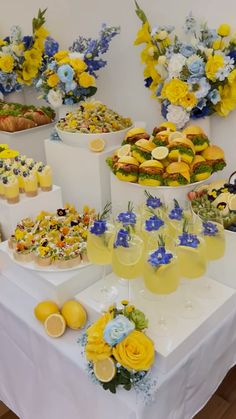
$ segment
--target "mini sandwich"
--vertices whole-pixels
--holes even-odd
[[[135,127],[128,131],[122,143],[122,145],[127,144],[133,144],[137,141],[141,139],[147,139],[147,140],[151,137],[147,133],[144,128],[139,127]]]
[[[212,145],[208,147],[202,152],[202,155],[205,159],[212,167],[212,171],[214,172],[221,171],[226,165],[225,159],[224,152],[221,148],[215,145]]]
[[[150,160],[143,162],[139,167],[139,174],[138,183],[142,185],[151,186],[160,186],[163,182],[163,176],[164,168],[161,162],[154,160]]]
[[[182,138],[178,139],[172,140],[169,146],[169,153],[168,158],[172,161],[182,161],[191,164],[194,158],[195,154],[195,149],[193,144],[189,139],[185,138]]]
[[[198,155],[196,155],[190,167],[191,167],[191,182],[196,182],[201,181],[206,179],[211,175],[212,171],[212,167],[202,156]]]
[[[118,179],[129,182],[137,182],[138,178],[139,165],[138,161],[134,158],[130,156],[125,156],[121,158],[120,158],[116,164],[115,167],[115,173]]]
[[[193,125],[191,125],[184,129],[183,132],[189,140],[191,140],[194,145],[196,153],[200,152],[206,149],[209,145],[209,140],[207,136],[204,132],[201,127]]]
[[[169,142],[169,137],[170,131],[167,130],[159,132],[154,135],[153,134],[152,142],[157,146],[168,146]]]
[[[158,133],[162,131],[167,130],[172,132],[176,131],[176,125],[174,123],[170,122],[162,122],[161,124],[153,129],[153,131],[152,135],[154,136]]]
[[[184,185],[190,183],[190,174],[189,167],[186,163],[182,162],[174,162],[169,164],[166,169],[166,173],[164,175],[164,181],[167,186],[177,186]]]
[[[151,158],[151,153],[154,148],[157,146],[150,141],[144,139],[140,139],[133,145],[132,146],[132,155],[138,162],[142,163],[147,160],[150,160]]]

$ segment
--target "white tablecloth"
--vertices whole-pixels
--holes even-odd
[[[141,397],[134,392],[119,391],[116,395],[106,392],[100,387],[91,382],[85,370],[85,363],[77,342],[78,332],[69,331],[60,339],[54,340],[45,335],[43,328],[33,316],[33,309],[36,304],[35,300],[1,276],[0,281],[0,399],[5,403],[22,419],[123,419],[190,419],[207,401],[211,396],[232,365],[236,363],[236,308],[223,319],[204,341],[200,342],[187,357],[168,374],[159,374],[156,366],[152,374],[157,377],[158,383],[154,401],[146,406]]]

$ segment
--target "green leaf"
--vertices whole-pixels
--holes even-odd
[[[32,21],[32,25],[33,35],[37,29],[38,30],[41,26],[43,26],[46,21],[45,16],[45,14],[47,10],[47,8],[43,10],[40,9],[39,8],[37,17],[34,17]]]
[[[136,9],[135,11],[137,15],[144,25],[144,23],[148,20],[144,12],[139,6],[136,0],[134,0],[135,2]]]

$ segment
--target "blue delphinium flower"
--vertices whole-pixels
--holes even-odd
[[[157,231],[164,225],[164,221],[160,218],[155,215],[154,215],[145,221],[145,230],[150,232],[151,231]]]
[[[150,208],[157,209],[155,208],[160,208],[162,205],[160,198],[154,197],[150,196],[152,197],[148,197],[146,201],[146,206]]]
[[[193,55],[196,51],[194,47],[191,45],[187,44],[183,44],[180,49],[180,54],[181,54],[187,58],[188,58]]]
[[[205,106],[204,108],[200,109],[197,107],[193,108],[191,112],[191,118],[195,119],[200,118],[202,118],[210,115],[211,114],[211,110],[210,110],[209,106]]]
[[[170,103],[168,100],[164,100],[161,105],[161,113],[164,119],[167,119],[168,107]]]
[[[44,44],[45,52],[45,54],[49,57],[51,57],[58,52],[59,48],[59,46],[58,42],[53,39],[52,37],[48,36],[48,38],[47,36]]]
[[[169,218],[173,220],[178,220],[178,221],[182,220],[183,216],[183,209],[180,207],[179,206],[175,206],[170,212],[169,214]]]
[[[125,211],[127,212],[122,212],[118,215],[117,220],[123,224],[123,226],[135,225],[136,223],[137,218],[135,213],[131,211]]]
[[[108,322],[104,330],[103,336],[105,341],[111,346],[115,346],[116,345],[120,342],[133,331],[135,327],[134,323],[129,320],[126,316],[122,315],[119,315],[115,317],[115,318]]]
[[[166,250],[164,246],[160,246],[157,250],[150,254],[149,257],[148,261],[153,267],[157,267],[162,265],[170,263],[170,261],[173,257],[173,254],[169,252],[170,253],[166,252]]]
[[[107,229],[106,221],[104,220],[95,220],[93,223],[92,227],[90,228],[90,232],[95,235],[98,236],[102,236],[100,235],[104,234]]]
[[[117,234],[116,241],[115,241],[113,246],[114,248],[119,247],[123,247],[128,248],[129,246],[129,233],[128,231],[124,229],[120,229]]]
[[[213,90],[209,92],[208,97],[209,100],[215,105],[219,102],[221,98],[220,95],[219,91],[217,89],[213,89]]]
[[[178,237],[178,245],[181,246],[186,246],[194,248],[197,248],[200,243],[199,238],[198,240],[197,235],[184,232],[183,234]]]
[[[25,50],[31,49],[29,48],[32,46],[33,42],[33,37],[31,36],[24,36],[22,41],[23,41],[24,46]]]
[[[148,88],[149,88],[153,80],[152,77],[148,77],[144,79],[144,86]]]
[[[63,83],[67,83],[72,82],[74,74],[74,71],[70,65],[66,64],[63,65],[58,68],[58,69],[57,73],[60,79]]]
[[[213,236],[217,234],[218,234],[219,231],[218,228],[214,223],[210,222],[203,222],[203,234],[207,236]]]

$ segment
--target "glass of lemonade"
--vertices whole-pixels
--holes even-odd
[[[124,284],[128,279],[128,300],[130,301],[131,294],[130,281],[137,278],[141,276],[143,271],[143,264],[144,242],[139,235],[132,231],[132,227],[121,227],[123,228],[118,227],[113,244],[112,255],[112,269],[115,275],[122,279]]]
[[[159,193],[157,197],[153,195],[149,192],[145,190],[146,201],[140,206],[140,211],[143,222],[144,221],[150,217],[150,211],[152,211],[152,214],[164,219],[165,217],[166,208],[164,200],[163,195]]]
[[[159,302],[160,311],[157,317],[157,322],[155,326],[155,334],[158,336],[170,336],[174,334],[176,329],[176,319],[166,314],[164,309],[168,307],[168,295],[176,291],[179,285],[180,276],[179,275],[178,264],[176,256],[174,252],[174,243],[170,236],[164,234],[162,235],[157,235],[149,240],[145,253],[143,276],[145,287],[141,292],[142,296],[147,299]]]
[[[181,232],[183,228],[183,224],[186,219],[192,222],[193,214],[189,200],[184,202],[184,203],[180,205],[176,199],[173,199],[172,203],[168,205],[168,207],[166,211],[167,222],[169,229],[169,233],[171,236],[176,238]]]

